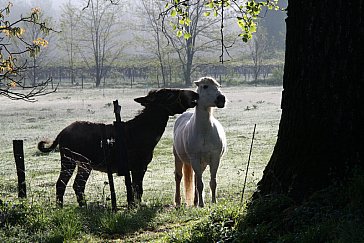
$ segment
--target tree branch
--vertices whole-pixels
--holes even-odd
[[[27,87],[20,85],[19,84],[19,88],[27,89],[28,91],[27,92],[23,92],[15,90],[15,88],[8,86],[5,88],[1,88],[0,86],[0,96],[4,96],[12,100],[21,100],[29,102],[35,102],[37,101],[36,97],[43,96],[52,93],[56,92],[59,84],[53,89],[49,91],[47,91],[48,84],[54,81],[50,77],[48,80],[44,82],[33,87]],[[20,84],[20,81],[15,82]]]

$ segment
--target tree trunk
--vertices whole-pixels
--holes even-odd
[[[191,66],[187,64],[186,63],[186,67],[184,69],[184,76],[185,82],[184,84],[186,87],[190,87],[192,85],[191,76]]]
[[[194,48],[192,39],[196,37],[192,37],[186,40],[186,63],[184,69],[185,86],[188,87],[192,85],[191,77],[192,71],[193,60],[194,52]]]
[[[164,67],[162,56],[158,56],[160,68],[161,73],[162,77],[163,87],[166,87],[167,86],[166,81],[166,79],[165,66]],[[159,87],[159,81],[158,83],[158,89]]]
[[[99,73],[96,73],[95,81],[96,87],[99,87],[101,83],[101,77]]]
[[[290,0],[288,8],[286,47],[282,100],[281,104],[282,112],[277,141],[271,158],[258,185],[258,189],[253,197],[274,193],[285,193],[297,201],[301,201],[307,198],[314,192],[334,183],[340,183],[358,168],[362,168],[364,163],[364,111],[363,106],[364,82],[362,40],[364,40],[364,5],[362,1],[333,0],[319,1],[315,0],[295,1]]]

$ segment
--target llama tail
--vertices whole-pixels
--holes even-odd
[[[194,188],[194,173],[191,164],[183,164],[183,170],[184,186],[185,192],[186,204],[189,206],[193,206],[194,200],[194,193],[195,195]]]
[[[59,138],[57,135],[57,137],[49,147],[47,147],[45,146],[51,142],[45,141],[40,141],[38,144],[38,150],[44,153],[48,153],[54,150],[57,146],[59,142]]]

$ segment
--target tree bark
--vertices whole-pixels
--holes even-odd
[[[275,193],[282,193],[288,195],[297,201],[301,201],[307,198],[314,192],[324,188],[334,183],[340,183],[356,170],[362,168],[364,163],[364,137],[363,132],[364,118],[363,99],[364,91],[363,87],[364,81],[363,62],[364,54],[362,50],[364,37],[364,6],[363,1],[331,0],[318,1],[314,0],[289,1],[286,23],[287,27],[286,40],[286,51],[282,99],[281,104],[282,112],[277,141],[272,155],[261,180],[258,184],[258,189],[253,198],[263,195]]]

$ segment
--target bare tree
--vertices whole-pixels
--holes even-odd
[[[120,13],[122,10],[120,5],[116,5],[104,0],[90,0],[86,8],[82,10],[81,9],[78,27],[78,36],[79,36],[77,48],[86,66],[93,71],[96,87],[99,87],[103,78],[105,78],[108,70],[116,61],[121,55],[124,46],[119,37],[122,30],[122,25],[119,18]]]
[[[163,33],[162,24],[162,20],[160,17],[160,13],[164,10],[164,6],[160,5],[160,0],[140,0],[142,12],[140,14],[141,18],[144,18],[144,20],[138,28],[142,30],[143,39],[142,44],[148,50],[157,58],[159,68],[162,79],[163,86],[165,87],[167,84],[167,79],[168,75],[167,73],[168,57],[171,48],[168,47],[167,42]],[[147,37],[150,36],[150,39]]]
[[[76,39],[77,33],[77,25],[79,21],[79,11],[70,1],[62,6],[62,17],[60,23],[62,31],[59,36],[58,44],[61,49],[65,50],[66,54],[66,62],[68,65],[70,72],[69,76],[73,85],[75,81],[75,73],[76,51],[76,47],[77,43]]]
[[[257,82],[258,78],[261,73],[261,69],[263,64],[264,59],[266,56],[268,49],[268,42],[266,30],[263,27],[259,27],[257,31],[250,41],[249,43],[250,55],[251,58],[253,62],[253,78],[254,82]]]

